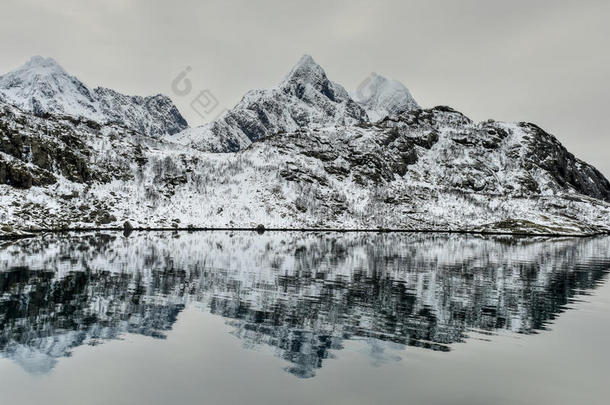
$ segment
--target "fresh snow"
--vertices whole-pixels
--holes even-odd
[[[129,128],[150,136],[158,136],[174,134],[187,127],[187,123],[167,96],[159,95],[149,97],[127,96],[112,90],[99,87],[92,90],[75,77],[70,75],[53,59],[35,56],[22,66],[15,70],[0,77],[0,95],[3,100],[21,109],[38,115],[51,114],[59,114],[85,118],[102,124],[119,123]]]
[[[413,97],[408,89],[401,83],[395,80],[391,80],[374,73],[366,78],[352,95],[353,99],[365,109],[370,120],[374,122],[390,115],[396,115],[403,112],[419,109],[420,107]]]

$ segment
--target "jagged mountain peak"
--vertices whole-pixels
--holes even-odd
[[[56,115],[66,115],[83,118],[103,124],[114,122],[146,135],[158,136],[180,132],[188,126],[186,122],[170,99],[165,96],[158,95],[150,97],[128,96],[113,90],[99,87],[93,90],[77,78],[69,74],[54,59],[40,56],[34,56],[22,66],[0,77],[0,100],[27,112],[42,116],[47,114]]]
[[[67,74],[63,67],[51,57],[45,57],[37,55],[30,58],[21,68],[17,69],[17,71],[29,70],[33,70],[39,73],[58,73]]]
[[[315,83],[328,80],[325,72],[323,68],[315,62],[315,60],[309,55],[303,55],[297,63],[285,77],[281,85],[286,85],[294,82]]]
[[[333,102],[345,100],[349,99],[349,94],[342,86],[329,80],[324,70],[311,56],[306,54],[301,57],[297,63],[281,83],[279,87],[285,91],[293,94],[299,98],[307,98],[308,86],[311,86],[311,92],[316,93],[320,93]]]
[[[53,59],[40,56],[34,56],[22,66],[0,77],[0,91],[5,101],[21,109],[39,115],[50,113],[68,115],[81,116],[98,121],[102,118],[96,108],[91,90],[75,77],[71,76]]]
[[[353,99],[361,105],[366,111],[371,121],[377,121],[389,115],[394,115],[420,108],[419,104],[415,100],[406,86],[397,80],[389,79],[373,72],[358,88],[352,95]]]
[[[62,66],[51,57],[33,56],[24,64],[12,71],[0,76],[0,91],[19,90],[27,91],[33,93],[43,87],[51,87],[60,92],[65,87],[76,87],[78,92],[84,92],[86,86],[77,79],[68,74]]]
[[[302,67],[316,67],[320,68],[321,67],[317,64],[312,56],[308,54],[304,54],[299,60],[295,66],[293,70]]]
[[[294,131],[300,128],[318,128],[337,125],[351,125],[369,121],[365,110],[353,100],[342,86],[330,80],[321,66],[309,55],[304,55],[278,85],[270,89],[249,91],[236,106],[220,119],[200,127],[187,129],[173,139],[179,143],[191,145],[201,150],[217,152],[233,152],[245,148],[253,142],[270,135]]]

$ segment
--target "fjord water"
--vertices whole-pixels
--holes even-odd
[[[1,243],[0,248],[0,403],[15,404],[236,404],[297,404],[320,403],[347,404],[399,403],[429,404],[606,403],[609,397],[610,339],[610,238],[529,238],[444,234],[234,232],[136,233],[127,236],[117,233],[71,233]]]

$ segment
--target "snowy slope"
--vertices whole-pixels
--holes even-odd
[[[23,110],[41,116],[47,114],[59,114],[85,118],[103,124],[113,122],[151,136],[159,136],[176,133],[187,127],[187,123],[168,97],[159,95],[149,97],[127,96],[109,89],[101,88],[91,89],[75,77],[71,76],[53,59],[36,56],[19,68],[0,77],[0,99]]]
[[[353,99],[365,109],[370,120],[374,122],[384,118],[390,115],[396,115],[403,112],[419,109],[420,108],[408,89],[401,83],[397,81],[388,79],[380,75],[373,74],[365,80],[352,95]]]
[[[0,109],[0,221],[13,229],[120,226],[127,220],[136,227],[236,227],[333,228],[494,231],[520,233],[590,234],[610,231],[610,184],[597,170],[569,154],[555,138],[531,124],[473,123],[461,114],[443,107],[413,111],[377,123],[304,130],[263,138],[238,153],[203,153],[190,147],[139,135],[116,125],[92,127],[88,121],[35,117],[7,105]]]

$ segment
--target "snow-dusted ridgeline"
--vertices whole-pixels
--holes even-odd
[[[39,116],[50,114],[57,115],[67,115],[84,118],[101,124],[116,123],[146,135],[159,137],[178,133],[187,127],[187,123],[169,98],[161,94],[145,97],[124,95],[110,89],[100,87],[92,89],[75,77],[70,75],[53,59],[36,56],[19,68],[0,77],[0,100]]]

